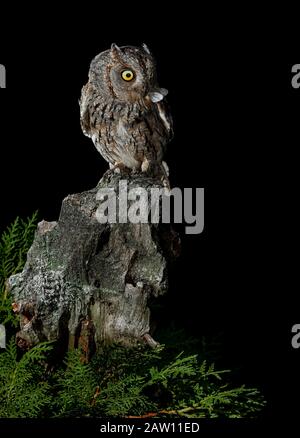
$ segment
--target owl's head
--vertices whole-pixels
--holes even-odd
[[[90,67],[89,78],[102,94],[106,97],[111,97],[121,102],[129,102],[134,103],[142,98],[154,102],[158,102],[166,96],[168,90],[158,87],[157,80],[155,61],[148,48],[144,43],[141,47],[125,46],[119,48],[116,44],[112,44],[111,49],[105,51],[96,56],[93,60]]]

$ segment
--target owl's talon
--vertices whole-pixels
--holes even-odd
[[[126,171],[126,167],[123,163],[119,162],[116,162],[114,165],[110,164],[110,168],[109,171],[113,173],[117,173],[119,174]]]
[[[134,168],[130,170],[130,174],[132,175],[136,175],[134,176],[141,174],[141,169],[137,168]]]

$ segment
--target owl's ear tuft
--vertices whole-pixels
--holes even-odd
[[[151,55],[151,52],[147,45],[144,43],[143,42],[142,47],[147,54]]]
[[[120,51],[120,50],[119,46],[115,43],[112,43],[111,46],[111,50],[114,51],[115,50]]]
[[[112,43],[110,51],[111,57],[114,59],[119,59],[122,53],[121,49],[120,48],[117,44],[113,43]]]

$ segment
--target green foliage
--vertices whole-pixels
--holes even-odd
[[[255,389],[242,387],[230,388],[230,385],[223,380],[223,374],[229,373],[229,370],[215,371],[214,364],[208,365],[205,360],[200,364],[197,363],[195,355],[181,359],[177,358],[172,365],[162,370],[155,370],[155,379],[163,379],[164,384],[172,393],[172,402],[167,409],[168,413],[188,417],[210,418],[223,417],[233,418],[234,417],[250,417],[255,415],[265,404],[263,399],[259,392]],[[181,369],[179,372],[180,379],[177,378],[177,368]]]
[[[144,379],[136,374],[136,370],[140,364],[136,360],[144,359],[145,362],[151,356],[141,352],[140,348],[136,348],[137,354],[134,361],[132,358],[133,349],[128,349],[118,346],[113,346],[105,349],[94,357],[90,364],[87,364],[82,361],[80,351],[76,350],[68,353],[65,363],[66,369],[58,371],[56,379],[58,381],[56,386],[58,390],[55,396],[55,403],[58,409],[58,416],[101,416],[105,415],[116,416],[124,416],[129,412],[133,411],[136,413],[141,414],[154,406],[152,402],[142,393],[144,386]],[[126,362],[122,361],[126,358]]]
[[[153,409],[155,406],[147,396],[143,394],[144,382],[144,377],[133,375],[128,375],[115,382],[108,382],[107,384],[96,399],[95,410],[98,415],[117,416],[125,416],[131,413],[138,415],[141,415],[148,411]]]
[[[111,346],[104,349],[88,364],[83,361],[81,352],[77,350],[68,353],[65,361],[56,371],[48,372],[44,362],[46,354],[52,347],[47,343],[42,343],[27,352],[18,360],[15,343],[11,340],[5,352],[0,354],[0,417],[71,417],[140,416],[149,414],[159,416],[212,418],[223,417],[255,417],[263,407],[265,403],[259,392],[255,389],[240,387],[231,387],[223,378],[229,371],[216,371],[213,364],[209,365],[204,361],[200,363],[196,355],[184,357],[182,353],[170,361],[163,356],[167,349],[162,347],[151,351],[148,347],[128,348]],[[128,361],[122,362],[125,356]]]
[[[12,302],[11,298],[8,294],[5,285],[6,280],[12,275],[21,271],[26,261],[27,253],[32,243],[37,221],[37,212],[35,212],[30,219],[24,220],[18,217],[2,234],[0,240],[0,323],[4,324],[9,324],[16,327],[18,323],[17,319],[12,311]]]
[[[43,408],[49,404],[51,399],[49,392],[49,385],[46,380],[45,371],[45,365],[42,364],[46,357],[46,353],[52,348],[48,343],[42,343],[27,352],[18,360],[17,348],[13,339],[8,343],[6,351],[0,354],[0,417],[8,418],[27,417],[38,417],[42,412]]]
[[[254,417],[261,411],[265,403],[257,389],[231,386],[225,378],[229,374],[228,370],[217,371],[212,363],[216,344],[211,341],[206,342],[186,337],[185,332],[172,330],[168,333],[165,329],[161,339],[169,346],[150,349],[145,346],[127,348],[116,345],[105,347],[95,355],[89,364],[85,363],[79,350],[70,351],[62,364],[56,364],[56,369],[50,369],[46,362],[47,356],[52,347],[49,343],[42,343],[25,353],[18,351],[13,338],[8,344],[6,350],[0,352],[0,417],[66,417],[141,416],[150,414],[159,417],[163,416],[204,417],[208,418],[225,417]],[[11,309],[11,299],[6,292],[5,283],[8,277],[20,271],[25,264],[27,252],[33,240],[37,217],[36,213],[25,222],[18,218],[2,235],[0,241],[0,323],[10,327],[17,326],[17,320]],[[186,350],[186,355],[177,351]]]
[[[264,400],[256,389],[242,387],[232,388],[223,379],[223,375],[230,372],[226,370],[220,371],[215,370],[214,365],[209,365],[204,361],[199,363],[197,355],[184,357],[182,353],[170,361],[165,359],[164,355],[167,349],[160,347],[154,350],[143,347],[127,349],[119,346],[110,346],[97,355],[90,364],[81,363],[79,351],[68,355],[66,373],[57,380],[59,389],[56,395],[56,403],[60,408],[59,415],[66,416],[78,415],[97,416],[138,416],[151,412],[158,416],[174,416],[215,418],[216,417],[248,417],[254,416],[264,407]]]
[[[10,276],[20,271],[25,264],[27,253],[32,243],[36,227],[37,217],[37,211],[31,217],[24,221],[18,217],[2,234],[0,244],[0,287],[3,288],[5,280]]]
[[[182,353],[176,357],[174,361],[164,367],[160,369],[156,366],[149,369],[150,379],[147,383],[147,385],[151,385],[159,383],[167,388],[170,380],[179,378],[183,378],[193,376],[196,374],[197,359],[196,355],[191,356],[182,358]]]
[[[97,383],[97,379],[89,365],[82,362],[80,350],[73,350],[68,353],[65,362],[65,368],[60,369],[53,377],[56,390],[54,404],[55,416],[84,416],[88,415],[91,408],[91,404]]]

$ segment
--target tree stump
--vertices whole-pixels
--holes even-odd
[[[168,288],[168,267],[179,254],[180,243],[177,235],[169,224],[155,223],[99,223],[97,216],[98,201],[97,194],[100,188],[113,188],[119,201],[119,183],[124,176],[108,172],[94,189],[78,194],[69,195],[63,201],[58,222],[41,221],[38,225],[33,244],[28,253],[26,265],[21,273],[10,277],[8,285],[14,301],[13,308],[20,316],[20,330],[17,334],[17,343],[22,348],[30,348],[41,341],[56,340],[64,349],[81,347],[88,357],[103,344],[118,342],[124,345],[133,345],[143,340],[155,346],[155,342],[150,334],[151,324],[149,302],[166,293]],[[161,182],[142,175],[127,176],[126,181],[128,189],[140,187],[145,189],[149,195],[149,212],[150,210],[150,191],[153,187],[162,188]]]

